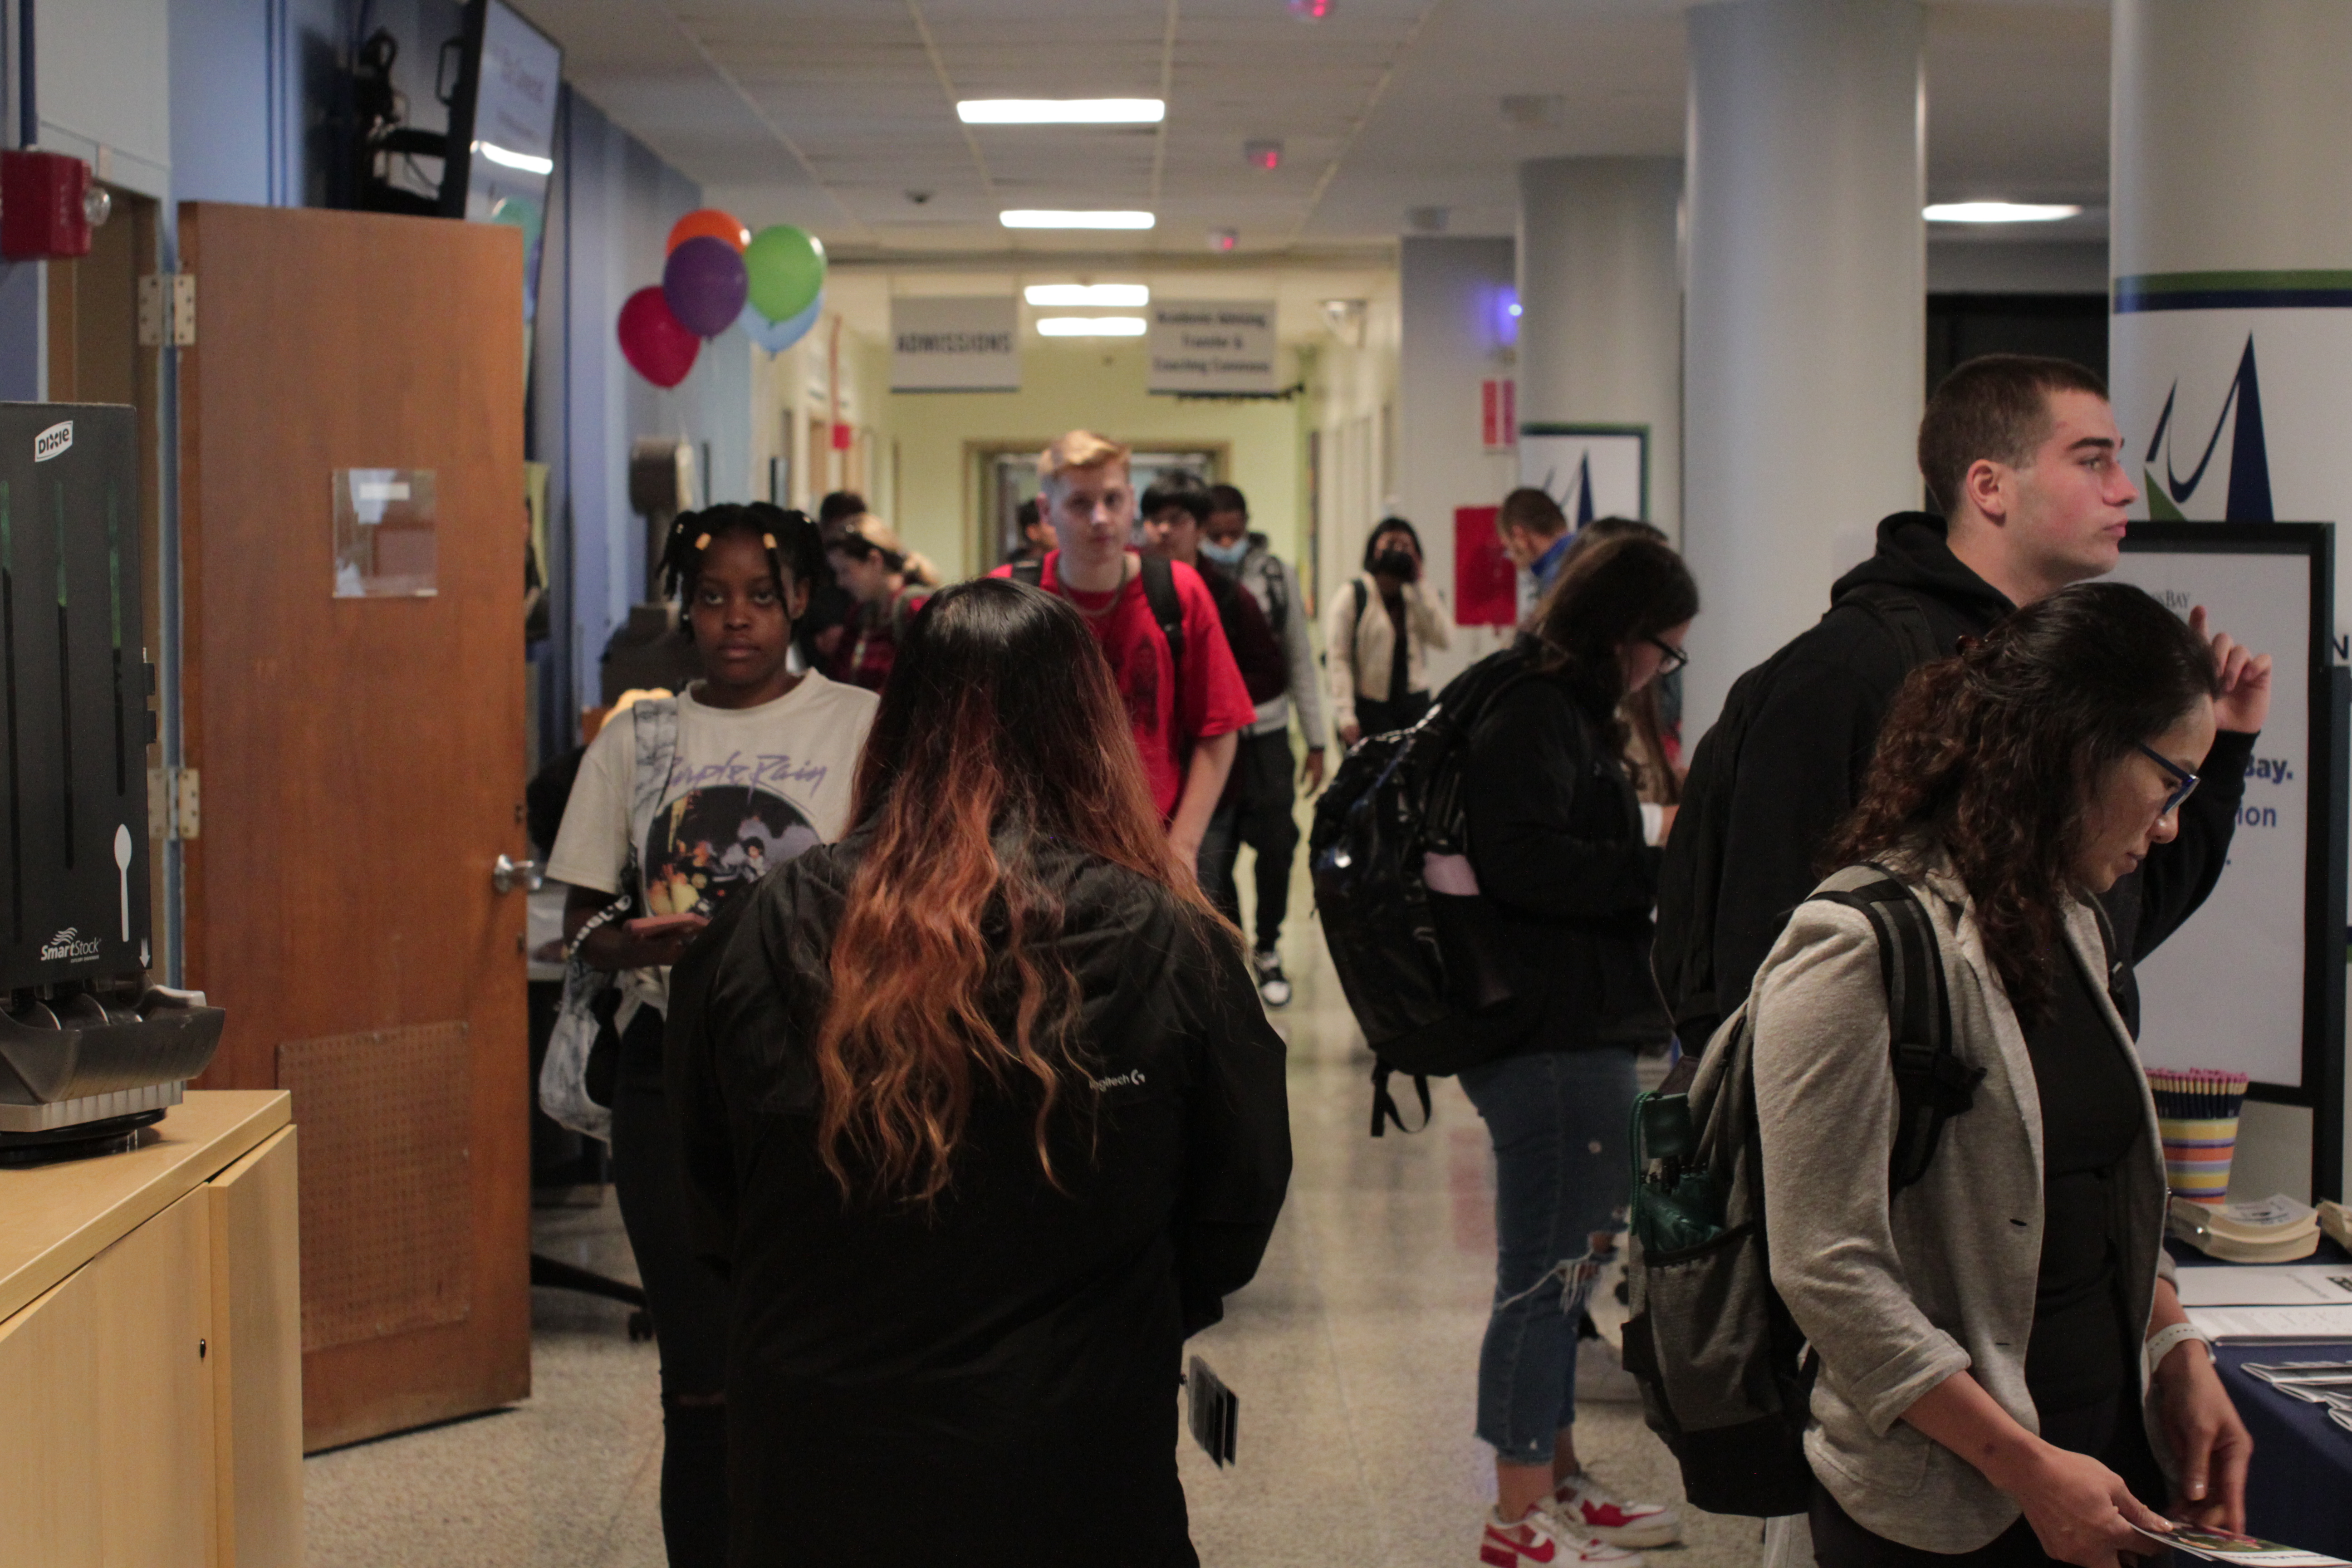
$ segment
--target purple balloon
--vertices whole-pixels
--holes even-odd
[[[664,270],[662,294],[678,321],[698,337],[715,338],[736,322],[747,300],[749,278],[741,255],[722,239],[702,236],[684,242],[669,253]]]

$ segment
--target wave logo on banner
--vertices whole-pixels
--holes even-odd
[[[2149,443],[2142,486],[2153,521],[2186,521],[2184,508],[2191,502],[2207,479],[2225,428],[2232,432],[2225,468],[2214,477],[2222,498],[2221,521],[2272,521],[2274,517],[2253,336],[2248,333],[2236,373],[2216,415],[2212,429],[2186,478],[2181,477],[2176,454],[2191,442],[2174,423],[2179,389],[2177,377],[2168,391]],[[2161,480],[2156,468],[2162,462]]]

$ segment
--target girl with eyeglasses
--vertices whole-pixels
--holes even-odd
[[[1627,1129],[1640,1051],[1665,1046],[1672,1030],[1649,968],[1660,839],[1673,809],[1642,804],[1627,771],[1626,701],[1676,663],[1699,600],[1690,573],[1673,549],[1644,537],[1600,542],[1571,558],[1537,611],[1530,636],[1504,658],[1521,661],[1528,674],[1493,697],[1472,727],[1463,778],[1470,884],[1442,887],[1433,872],[1433,893],[1477,893],[1486,912],[1476,943],[1509,983],[1493,1033],[1511,1044],[1458,1077],[1493,1139],[1496,1171],[1497,1289],[1479,1361],[1477,1435],[1495,1449],[1498,1500],[1481,1538],[1481,1562],[1507,1568],[1540,1563],[1638,1568],[1637,1549],[1674,1543],[1679,1525],[1669,1509],[1615,1497],[1583,1470],[1573,1437],[1578,1327],[1584,1300],[1612,1258],[1628,1196]]]
[[[1889,1196],[1895,1110],[1886,985],[1866,916],[1827,900],[1801,904],[1757,977],[1749,1005],[1772,1279],[1821,1363],[1811,1396],[1812,1540],[1822,1568],[2026,1567],[2053,1560],[2100,1568],[2158,1550],[2136,1528],[2167,1529],[2161,1514],[2240,1531],[2250,1441],[2177,1297],[2163,1249],[2167,1178],[2153,1100],[2109,983],[2118,956],[2095,900],[2179,832],[2178,813],[2216,735],[2215,697],[2268,683],[2269,665],[2221,638],[2212,646],[2143,591],[2086,583],[2014,612],[1959,655],[1914,671],[1890,710],[1859,805],[1831,844],[1836,887],[1879,868],[1913,891],[1935,925],[1958,1060],[1981,1080],[1943,1128],[1923,1177]]]

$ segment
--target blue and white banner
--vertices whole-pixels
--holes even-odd
[[[2116,279],[2110,329],[2110,383],[2116,414],[2145,497],[2134,515],[2158,520],[2352,522],[2352,271],[2263,271],[2152,274]],[[2339,539],[2336,555],[2335,652],[2337,662],[2352,662],[2347,616],[2352,616],[2352,551]]]

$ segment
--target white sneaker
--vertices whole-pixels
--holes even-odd
[[[1265,1005],[1270,1008],[1279,1008],[1287,1005],[1292,999],[1293,988],[1284,973],[1278,953],[1272,950],[1258,950],[1252,955],[1260,994]]]
[[[1538,1507],[1516,1524],[1506,1523],[1496,1510],[1489,1512],[1479,1548],[1478,1562],[1486,1568],[1642,1568],[1643,1560],[1639,1554],[1592,1538],[1576,1535],[1554,1515]]]
[[[1620,1547],[1656,1547],[1673,1544],[1680,1540],[1679,1520],[1672,1509],[1664,1505],[1626,1501],[1604,1488],[1587,1472],[1580,1471],[1562,1481],[1544,1507],[1570,1531],[1586,1533],[1598,1540]]]

